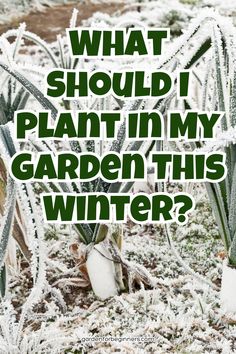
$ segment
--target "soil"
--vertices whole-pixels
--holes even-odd
[[[60,5],[53,7],[45,7],[45,10],[41,12],[32,12],[26,15],[15,19],[8,24],[0,25],[0,34],[1,34],[10,29],[17,28],[21,22],[25,22],[27,25],[27,30],[35,33],[48,42],[52,42],[56,40],[57,34],[64,33],[65,28],[69,27],[69,24],[73,9],[75,8],[79,10],[78,16],[78,20],[77,24],[80,25],[83,19],[87,19],[92,16],[96,12],[101,12],[111,14],[124,7],[125,3],[114,3],[110,2],[94,4],[89,1],[76,2],[72,4]]]

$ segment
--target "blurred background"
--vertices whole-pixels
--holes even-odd
[[[150,25],[154,24],[157,25],[157,18],[161,24],[172,28],[172,35],[179,35],[181,31],[189,21],[193,17],[198,13],[199,9],[206,7],[216,8],[221,14],[232,17],[235,24],[236,10],[236,0],[158,0],[154,1],[142,0],[129,0],[125,1],[119,0],[110,1],[102,0],[79,0],[75,1],[55,0],[0,0],[0,34],[10,29],[18,27],[20,23],[25,22],[27,25],[27,30],[34,32],[44,39],[51,42],[55,40],[58,33],[62,33],[69,23],[73,8],[79,9],[78,18],[78,25],[82,24],[84,20],[87,20],[95,14],[106,17],[106,14],[116,17],[131,11],[133,17],[142,21],[147,19],[144,17],[149,17]]]

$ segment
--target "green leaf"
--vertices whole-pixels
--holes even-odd
[[[4,297],[6,292],[6,276],[7,278],[6,270],[6,266],[4,265],[1,270],[0,273],[0,291],[1,297]]]
[[[54,120],[56,118],[57,114],[57,110],[53,104],[47,99],[41,91],[24,76],[15,69],[11,69],[9,66],[2,62],[0,62],[0,67],[5,71],[11,76],[15,78],[24,88],[34,96],[37,101],[41,104],[44,109],[49,110],[51,111],[52,117]]]
[[[214,214],[215,214],[216,221],[224,244],[227,251],[229,250],[231,244],[231,240],[229,227],[224,204],[219,186],[216,185],[218,184],[212,184],[207,182],[205,183],[207,190],[208,194]]]

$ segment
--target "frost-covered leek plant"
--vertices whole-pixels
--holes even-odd
[[[1,251],[0,256],[0,266],[1,270],[0,277],[0,286],[1,294],[5,295],[6,279],[6,268],[4,264],[4,261],[11,232],[13,237],[18,244],[23,254],[28,261],[30,260],[31,256],[27,243],[24,224],[21,209],[16,197],[16,184],[9,175],[4,162],[5,158],[0,158],[0,176],[1,181],[0,200],[0,215],[2,215],[1,226],[1,236],[0,247]],[[0,95],[0,124],[1,146],[7,155],[10,157],[15,153],[14,145],[9,141],[7,128],[3,126],[13,119],[14,111],[18,109],[23,109],[25,106],[29,97],[29,93],[22,87],[18,88],[16,82],[12,83],[11,77],[7,82],[7,93],[5,98],[3,91]],[[11,252],[11,258],[16,259],[15,248],[11,247],[8,251],[8,257]]]
[[[70,58],[65,40],[59,37],[57,43],[56,50],[35,35],[26,31],[23,24],[18,31],[9,31],[0,37],[0,41],[4,62],[0,62],[0,66],[4,75],[22,86],[22,90],[27,91],[44,108],[51,111],[54,120],[61,103],[65,108],[76,109],[114,109],[135,110],[145,108],[147,103],[142,100],[136,100],[128,104],[113,97],[102,99],[95,99],[91,102],[81,100],[73,102],[72,108],[67,102],[59,102],[57,107],[45,98],[40,87],[42,68],[33,66],[22,65],[18,55],[23,38],[31,40],[44,52],[48,67],[61,67],[68,68],[83,67],[84,62]],[[146,282],[151,286],[151,282],[145,271],[138,268],[131,267],[121,256],[119,248],[121,241],[121,234],[118,228],[110,232],[108,226],[99,224],[79,224],[74,226],[81,240],[86,246],[87,266],[94,291],[103,298],[114,295],[124,288],[122,269],[128,276],[128,285],[130,289],[135,280]],[[148,142],[140,141],[128,144],[125,140],[125,122],[119,128],[117,139],[109,145],[102,141],[98,144],[92,140],[84,142],[73,142],[68,147],[65,143],[63,148],[71,149],[79,153],[86,151],[101,154],[107,151],[114,151],[118,153],[122,151],[136,151],[142,149],[146,157],[155,145],[155,141]],[[53,186],[53,190],[68,192],[93,192],[91,191],[110,193],[127,192],[131,190],[133,183],[109,183],[98,179],[92,182],[74,183],[59,183]],[[39,143],[30,138],[27,147],[36,151],[56,151],[56,145],[43,142]],[[151,108],[158,109],[165,115],[167,108],[174,97],[151,102]],[[167,68],[173,71],[178,66],[176,60],[172,61],[172,53],[157,64],[158,68]],[[8,128],[2,127],[3,134],[8,130],[8,138],[4,140],[8,144],[12,141],[12,151],[7,145],[7,158],[14,153],[13,148],[17,149],[11,139]],[[183,47],[180,41],[173,55],[180,54]],[[71,27],[76,26],[76,11],[74,11],[71,22]],[[105,287],[101,280],[110,276],[111,282]],[[47,191],[52,191],[52,186],[44,183],[41,187]],[[8,37],[16,36],[14,44],[9,46]],[[9,237],[10,229],[4,233],[7,237],[2,238],[2,242]],[[6,209],[6,218],[10,213],[10,209],[13,216],[13,208]],[[5,256],[7,244],[5,241],[2,254]],[[193,64],[199,57],[198,52],[192,60]],[[15,206],[14,198],[7,194]],[[195,30],[188,35],[190,40]],[[182,68],[187,68],[189,63],[185,63]],[[133,63],[123,63],[127,67]],[[158,149],[162,148],[161,144],[157,143]],[[106,277],[102,276],[102,270],[106,273]],[[9,183],[14,183],[9,176]],[[39,84],[36,88],[35,79]],[[11,224],[6,221],[6,226]],[[9,113],[9,120],[12,118]]]
[[[46,109],[51,111],[52,119],[56,118],[58,110],[62,104],[65,108],[76,109],[114,109],[125,108],[125,103],[111,97],[99,100],[95,98],[92,102],[74,101],[71,107],[67,102],[60,102],[53,104],[43,96],[40,84],[43,68],[34,66],[22,65],[18,56],[21,43],[24,37],[36,43],[39,48],[44,51],[48,67],[55,67],[74,68],[78,65],[84,64],[70,58],[65,40],[59,37],[56,51],[38,37],[25,31],[24,24],[16,32],[10,31],[1,36],[0,41],[3,54],[0,64],[2,75],[6,76],[7,80],[13,81],[22,87],[20,96],[26,105],[28,99]],[[133,284],[142,282],[152,286],[152,281],[145,270],[138,266],[132,267],[121,255],[120,250],[122,234],[119,227],[111,231],[106,225],[96,224],[76,224],[74,228],[83,244],[86,245],[85,253],[87,257],[87,267],[91,283],[94,290],[102,299],[112,295],[118,294],[119,291],[124,289],[123,276],[122,270],[124,269],[127,276],[127,288],[133,289]],[[70,149],[78,153],[86,151],[102,154],[106,151],[114,151],[118,153],[122,151],[136,151],[142,149],[143,153],[147,156],[156,142],[150,142],[138,141],[130,144],[125,141],[125,123],[122,123],[119,129],[117,139],[106,145],[102,140],[98,145],[95,141],[64,143],[59,148]],[[107,193],[128,192],[132,189],[133,183],[107,183],[100,179],[91,182],[75,183],[55,183],[51,184],[41,183],[40,187],[45,191],[74,192],[103,192]],[[8,225],[2,234],[1,241],[4,247],[2,253],[4,262],[7,246],[15,212],[17,193],[15,182],[8,175],[7,184],[12,192],[7,193],[4,211],[4,221],[1,225]],[[1,153],[6,163],[13,154],[21,148],[18,144],[14,143],[11,137],[10,124],[1,126],[2,138],[2,146]],[[54,142],[36,142],[31,136],[23,148],[28,148],[34,151],[47,151],[56,152],[57,146]],[[144,102],[140,99],[129,104],[129,109],[134,110],[144,106]],[[103,279],[110,277],[111,281],[107,286],[103,286],[98,278],[103,272],[107,274]],[[17,36],[13,45],[9,44],[8,37]],[[26,192],[28,202],[30,203],[27,186],[23,185],[22,191]],[[75,26],[76,16],[75,11],[72,17],[71,26]],[[2,125],[13,118],[7,110],[8,119],[3,120]],[[165,111],[165,103],[160,101],[163,114]],[[21,100],[18,106],[14,106],[14,111],[23,105]],[[31,236],[31,240],[37,237],[37,231]],[[32,212],[32,204],[29,208]],[[98,288],[103,289],[101,293]],[[20,202],[25,198],[21,197]],[[97,272],[95,276],[93,271]]]
[[[235,137],[236,121],[235,117],[236,111],[236,105],[235,96],[236,92],[235,65],[236,61],[235,43],[236,33],[234,28],[230,25],[229,21],[225,22],[223,18],[213,15],[203,18],[190,42],[185,44],[183,48],[183,52],[192,47],[192,53],[188,57],[180,58],[180,62],[187,62],[187,67],[192,68],[194,73],[195,81],[192,94],[192,99],[185,100],[184,105],[185,109],[217,110],[225,112],[221,121],[221,125],[218,129],[217,141],[205,144],[197,142],[192,148],[199,148],[204,151],[211,151],[220,150],[226,153],[227,176],[224,180],[218,183],[205,183],[209,197],[226,251],[228,259],[230,265],[236,266],[236,176],[236,152]],[[199,31],[202,31],[202,35],[198,37]],[[196,63],[195,58],[197,54],[198,59]],[[193,66],[193,59],[195,63]]]
[[[227,53],[233,50],[232,41],[232,35],[225,37],[225,28],[221,24],[221,19],[213,15],[209,16],[194,21],[188,31],[171,45],[171,50],[166,52],[158,61],[150,64],[157,69],[163,68],[177,74],[177,70],[192,68],[197,83],[196,88],[200,85],[204,92],[204,96],[201,102],[203,108],[208,109],[210,104],[212,109],[227,110],[222,128],[224,131],[229,127],[226,123],[228,118],[227,107],[222,102],[226,102],[222,96],[225,90],[222,85],[227,85],[223,80],[222,68],[226,68],[226,65],[233,65],[233,56]],[[41,107],[51,111],[54,120],[61,105],[69,109],[76,110],[80,109],[95,110],[120,109],[124,110],[151,109],[159,109],[165,118],[167,109],[176,105],[176,92],[169,97],[155,101],[145,101],[140,99],[127,103],[111,96],[103,99],[85,100],[76,100],[69,104],[65,102],[52,103],[44,97],[41,88],[43,66],[34,66],[22,65],[18,54],[21,43],[24,38],[31,40],[43,51],[46,62],[45,67],[83,68],[87,64],[80,60],[74,60],[70,57],[65,39],[60,37],[58,39],[56,50],[36,36],[26,31],[23,24],[18,31],[9,31],[0,37],[0,43],[4,49],[4,62],[0,62],[0,66],[5,74],[22,86]],[[112,230],[105,225],[99,224],[75,224],[75,229],[85,247],[80,247],[80,253],[85,253],[87,258],[87,266],[92,286],[96,293],[103,298],[114,295],[124,288],[124,273],[128,276],[127,284],[131,290],[135,281],[142,282],[152,285],[152,281],[146,272],[138,266],[132,267],[120,254],[121,234],[119,228]],[[63,143],[63,149],[71,149],[77,152],[95,152],[102,155],[105,151],[114,151],[118,153],[122,151],[134,151],[141,150],[147,157],[152,148],[163,149],[162,143],[154,141],[138,141],[131,143],[125,142],[125,122],[119,128],[117,139],[109,144],[102,141],[98,144],[93,140],[82,142]],[[45,183],[40,186],[46,191],[79,192],[90,192],[123,193],[131,191],[133,183],[109,183],[98,179],[94,181],[79,183],[58,183],[53,186]],[[207,185],[211,200],[215,202],[217,206],[216,211],[217,221],[227,248],[233,250],[229,243],[231,228],[228,223],[231,217],[227,217],[222,214],[222,207],[226,202],[223,198],[227,190],[227,180],[218,185]],[[48,151],[57,152],[55,143],[37,142],[31,138],[26,146],[35,151]],[[110,293],[103,290],[110,287],[102,283],[102,270],[111,276]],[[195,105],[193,96],[192,100],[185,101],[182,108],[189,108]],[[76,22],[76,13],[74,11],[70,25],[75,28]],[[207,79],[201,79],[203,67],[207,67]],[[13,45],[9,45],[8,38],[13,36],[17,37]],[[120,63],[126,68],[132,67],[132,62]],[[219,192],[223,202],[219,205],[218,196]],[[100,63],[95,61],[93,68],[99,67]],[[217,81],[211,76],[216,72]],[[212,92],[210,85],[213,81],[213,87]],[[228,226],[226,231],[224,220]],[[37,88],[34,82],[38,82]]]
[[[203,109],[218,110],[225,112],[223,116],[216,141],[214,142],[202,145],[198,143],[196,146],[205,151],[211,151],[220,150],[225,152],[226,158],[227,175],[224,180],[216,184],[206,183],[206,187],[222,240],[225,247],[226,258],[223,267],[221,291],[221,302],[223,309],[229,312],[236,312],[236,303],[234,294],[236,290],[235,286],[236,280],[236,138],[236,79],[235,75],[236,71],[236,35],[235,28],[231,27],[229,23],[214,20],[209,31],[211,47],[209,54],[205,59],[206,61],[203,78],[199,84],[202,94],[200,103]]]
[[[236,75],[236,33],[235,29],[228,20],[209,12],[209,16],[200,17],[197,21],[193,22],[191,30],[179,38],[181,51],[174,49],[172,57],[169,59],[169,63],[178,60],[178,67],[192,68],[193,72],[194,83],[192,87],[192,97],[181,102],[176,102],[175,106],[184,110],[189,109],[204,110],[213,111],[217,110],[225,112],[218,130],[217,136],[215,141],[204,143],[197,142],[191,145],[193,149],[199,149],[207,152],[220,150],[226,152],[226,159],[227,175],[225,179],[218,183],[205,183],[207,191],[223,243],[225,247],[226,255],[226,262],[224,268],[222,282],[222,302],[225,308],[230,311],[236,311],[236,304],[232,295],[232,285],[236,280],[236,273],[232,268],[236,268]],[[178,149],[184,149],[183,145],[179,144]]]

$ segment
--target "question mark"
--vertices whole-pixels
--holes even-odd
[[[188,220],[187,216],[186,214],[191,212],[194,208],[195,207],[195,203],[193,197],[189,194],[177,194],[176,196],[175,194],[174,200],[175,204],[183,204],[183,205],[176,208],[176,215],[178,215],[177,220],[178,223],[181,224],[185,224]]]

